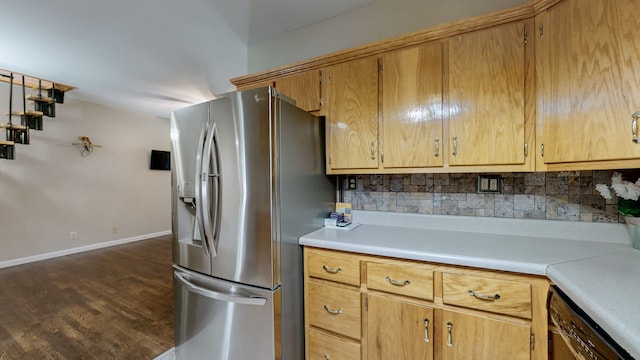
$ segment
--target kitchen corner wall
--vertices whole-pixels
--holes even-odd
[[[353,209],[362,210],[426,214],[459,215],[527,219],[547,219],[554,220],[615,223],[624,221],[617,214],[616,200],[605,200],[595,189],[595,185],[600,183],[609,184],[614,170],[598,171],[543,172],[535,173],[501,173],[502,183],[502,191],[498,194],[477,193],[477,178],[479,174],[420,174],[398,175],[354,175],[357,186],[355,190],[347,190],[346,177],[342,177],[343,201],[352,203]]]

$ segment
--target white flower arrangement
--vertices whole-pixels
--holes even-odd
[[[597,184],[595,187],[602,197],[609,200],[613,198],[611,191],[612,188],[618,198],[618,212],[622,215],[636,217],[640,216],[640,202],[638,202],[640,195],[640,178],[635,183],[622,179],[622,173],[614,172],[611,179],[611,184],[610,188],[605,184]]]

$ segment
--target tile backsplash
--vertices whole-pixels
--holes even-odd
[[[478,174],[413,174],[391,175],[352,175],[356,180],[356,190],[347,189],[347,177],[341,176],[343,201],[352,203],[353,209],[361,210],[430,214],[477,216],[528,219],[539,219],[594,222],[624,222],[617,212],[616,199],[606,200],[595,190],[595,185],[601,183],[609,184],[614,170],[600,170],[596,171],[582,171],[490,174],[501,176],[502,188],[500,193],[477,193]]]

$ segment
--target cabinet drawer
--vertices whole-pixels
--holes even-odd
[[[309,334],[309,360],[327,360],[325,359],[338,360],[360,360],[361,356],[360,351],[360,344],[354,341],[321,333],[310,329]]]
[[[526,282],[519,282],[474,276],[443,273],[443,303],[448,304],[476,309],[531,319],[532,304],[531,299],[531,285]]]
[[[398,262],[394,263],[381,263],[369,262],[367,265],[367,288],[374,289],[401,295],[409,296],[429,300],[433,300],[433,272],[430,268],[416,266],[415,264]]]
[[[309,276],[348,284],[358,286],[360,285],[360,261],[356,256],[342,255],[327,251],[315,250],[308,250],[308,256],[307,256]]]
[[[361,335],[361,300],[359,291],[320,284],[310,281],[308,282],[308,307],[309,321],[310,325],[318,327],[356,339],[360,339]]]

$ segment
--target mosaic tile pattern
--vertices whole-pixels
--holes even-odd
[[[346,177],[342,177],[344,201],[351,202],[354,209],[363,210],[426,214],[439,214],[527,219],[541,219],[594,222],[624,222],[617,213],[616,199],[606,200],[595,190],[595,184],[604,183],[609,184],[614,170],[582,171],[527,173],[499,173],[502,180],[501,194],[477,193],[477,178],[479,174],[419,174],[385,175],[355,175],[357,188],[353,190],[346,190]],[[619,170],[624,174],[629,170]]]

